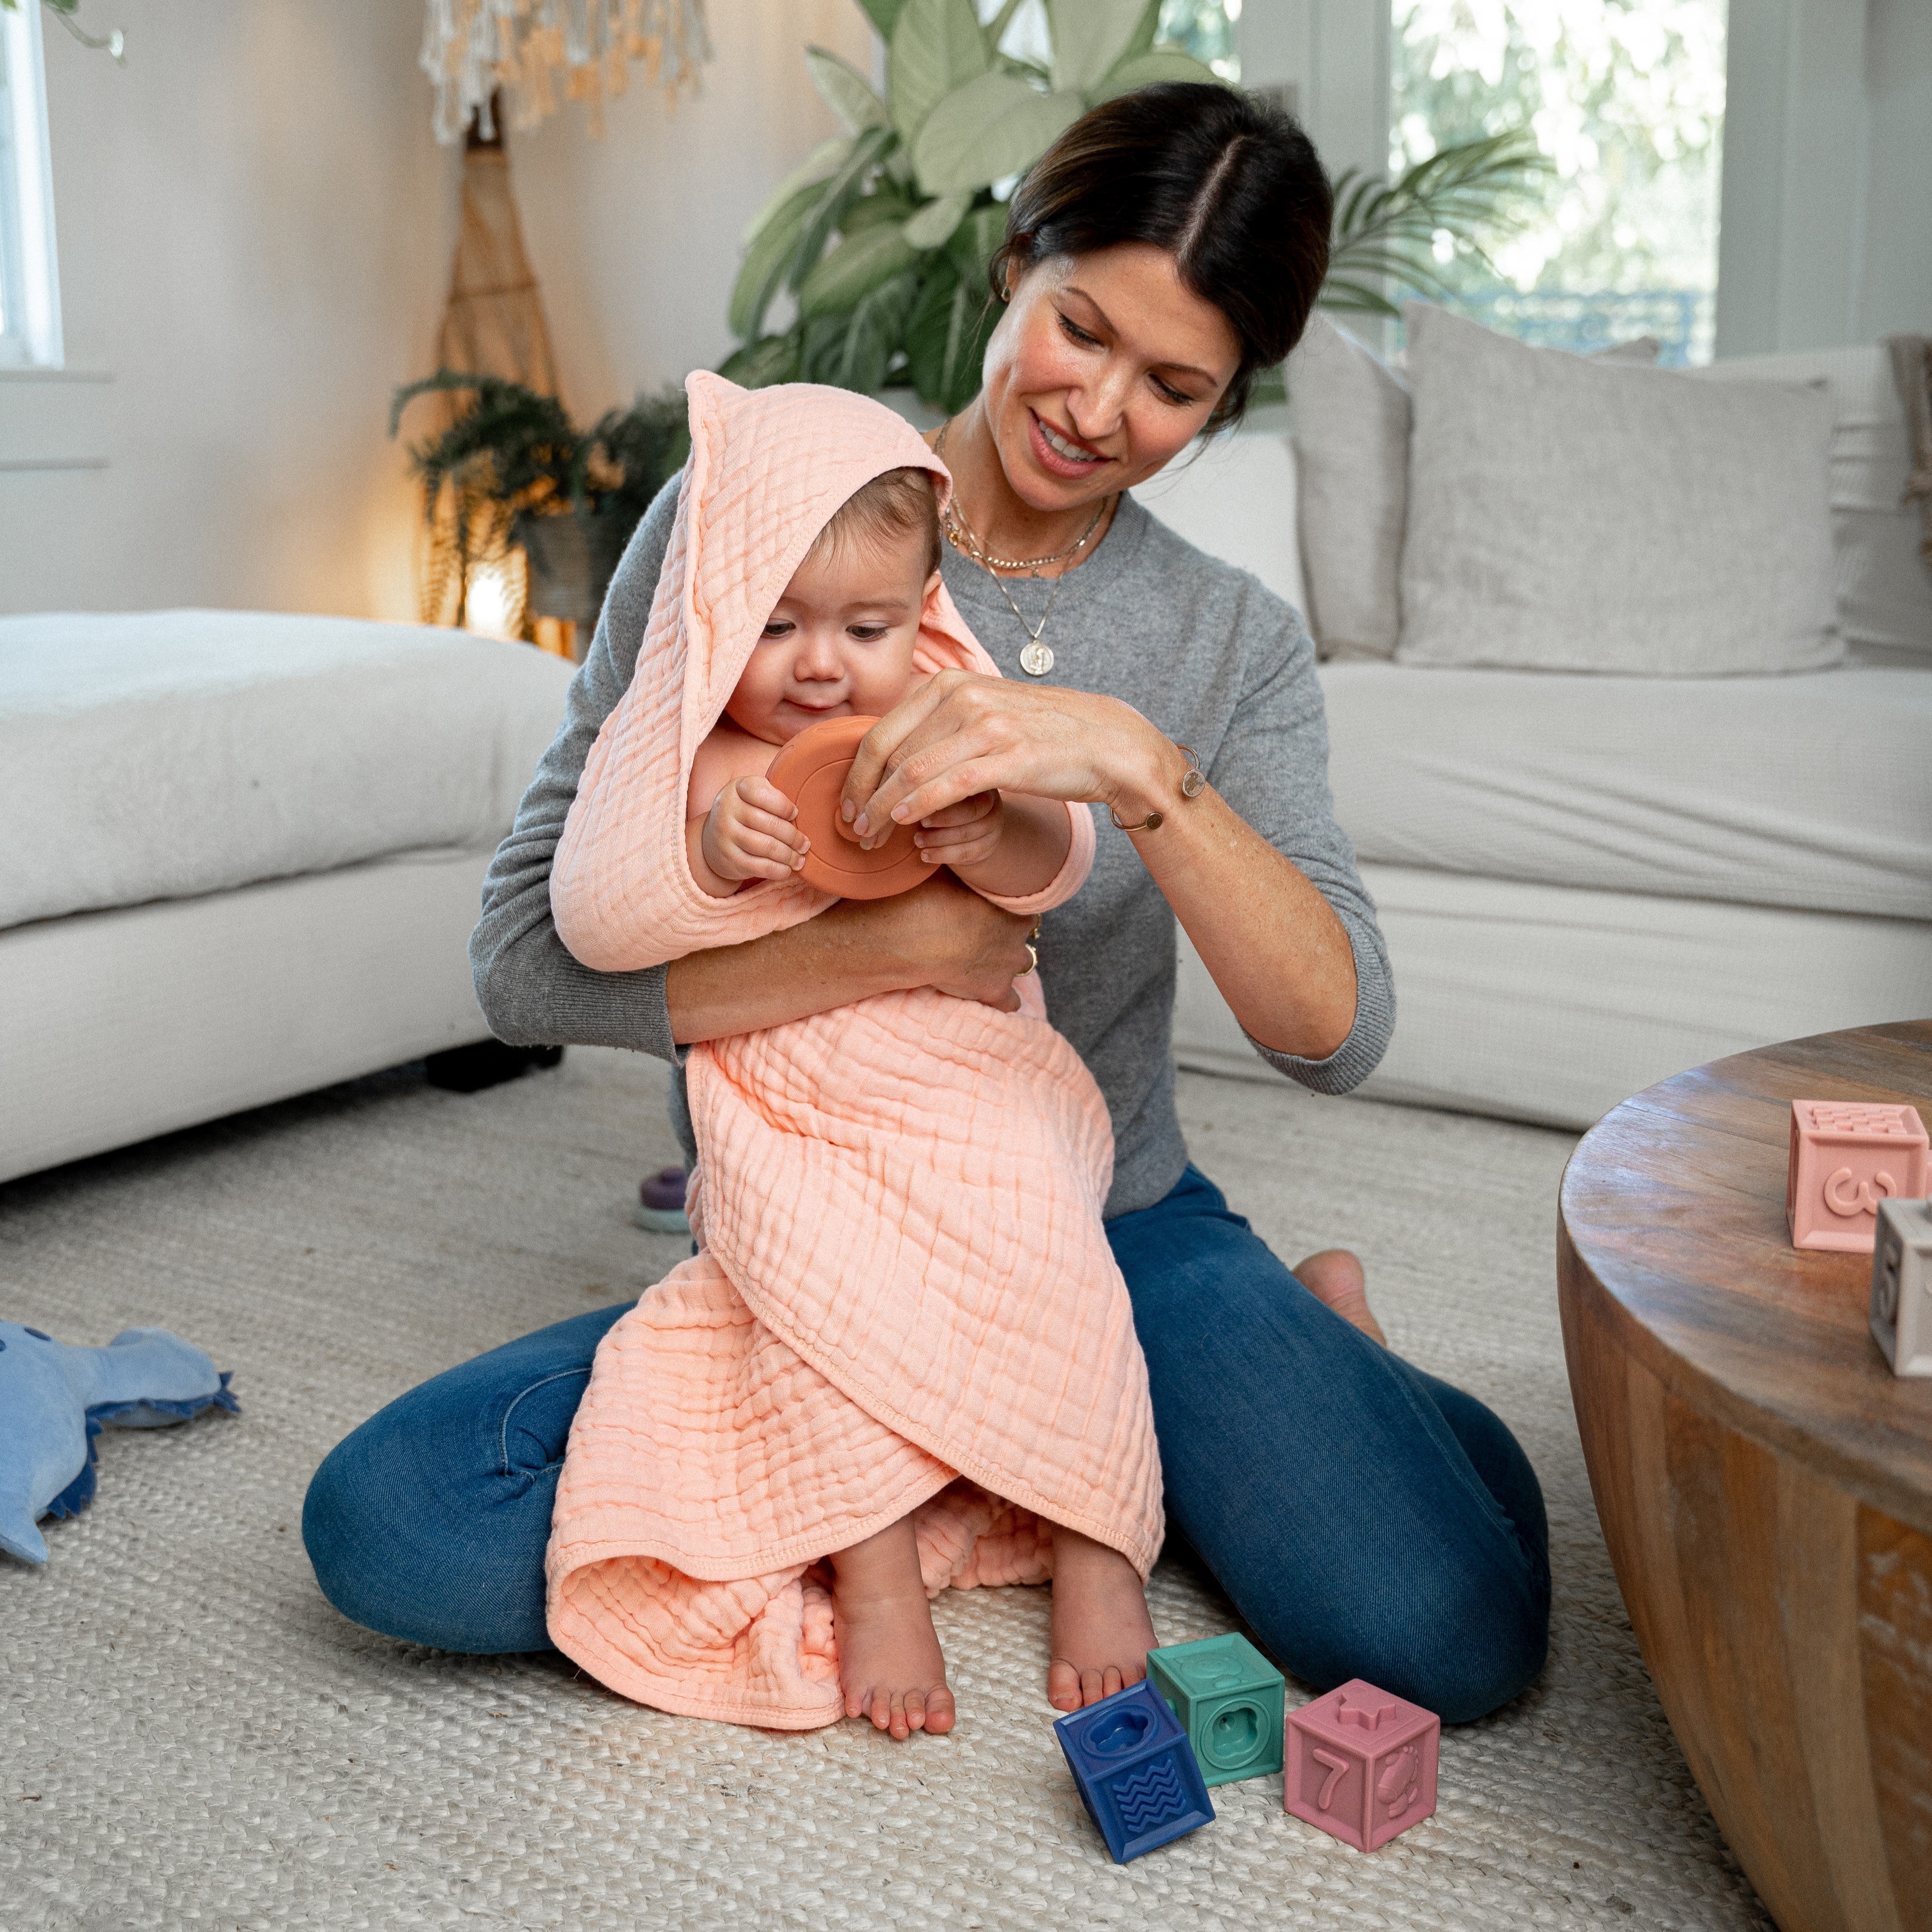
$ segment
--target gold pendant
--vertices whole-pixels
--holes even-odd
[[[1054,651],[1036,638],[1019,652],[1018,661],[1022,668],[1030,676],[1042,677],[1052,670],[1055,661]]]

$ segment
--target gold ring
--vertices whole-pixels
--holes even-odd
[[[1029,964],[1018,976],[1024,977],[1034,974],[1036,970],[1039,962],[1039,953],[1036,946],[1030,941],[1024,942],[1029,956]]]

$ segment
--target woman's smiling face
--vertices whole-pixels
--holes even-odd
[[[1172,255],[1150,244],[1126,243],[1080,256],[1053,256],[1012,274],[1009,304],[990,341],[985,362],[982,400],[1008,484],[1024,501],[1040,512],[1060,512],[1133,486],[1156,472],[1201,432],[1240,364],[1236,334],[1221,311],[1183,284]]]

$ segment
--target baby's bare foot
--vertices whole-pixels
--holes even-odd
[[[835,1575],[833,1606],[841,1683],[848,1717],[868,1718],[877,1728],[902,1740],[922,1728],[938,1736],[951,1730],[956,1721],[956,1702],[945,1682],[944,1664],[920,1575],[913,1528],[908,1517],[830,1558]]]
[[[1052,1633],[1052,1656],[1048,1682],[1049,1701],[1060,1711],[1076,1711],[1144,1678],[1146,1652],[1156,1644],[1141,1577],[1124,1555],[1078,1533],[1056,1525],[1053,1532],[1054,1562]]]
[[[1294,1269],[1294,1274],[1318,1298],[1378,1344],[1387,1346],[1386,1337],[1369,1305],[1366,1295],[1365,1272],[1358,1257],[1347,1250],[1328,1250],[1310,1255]]]

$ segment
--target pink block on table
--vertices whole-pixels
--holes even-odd
[[[1792,1245],[1801,1248],[1869,1252],[1874,1249],[1879,1198],[1922,1197],[1928,1193],[1928,1134],[1916,1108],[1903,1104],[1793,1100],[1787,1187],[1787,1218]]]
[[[1283,1800],[1287,1811],[1361,1850],[1370,1852],[1433,1813],[1436,1804],[1440,1720],[1435,1714],[1358,1678],[1288,1714]]]

